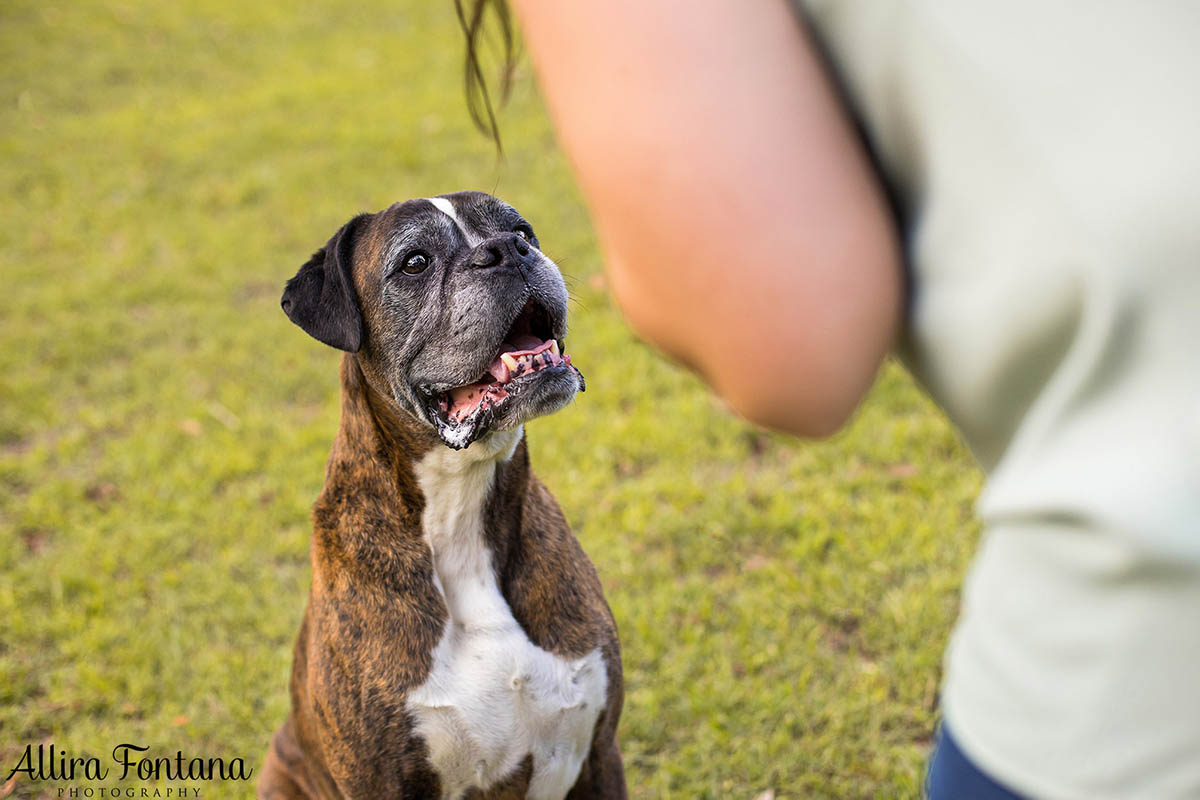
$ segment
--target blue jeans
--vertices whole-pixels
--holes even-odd
[[[1004,787],[985,774],[970,761],[957,745],[944,723],[939,729],[934,753],[930,762],[925,788],[927,800],[1022,800],[1021,796]]]

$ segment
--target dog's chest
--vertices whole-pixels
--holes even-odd
[[[434,557],[435,577],[450,615],[434,655],[432,670],[423,684],[409,692],[407,703],[418,732],[428,745],[430,759],[441,780],[444,798],[456,798],[471,787],[485,789],[513,773],[529,755],[533,769],[528,794],[530,798],[561,798],[570,790],[589,751],[596,720],[606,701],[607,675],[599,648],[579,659],[563,659],[533,644],[516,621],[497,584],[490,553],[482,536],[482,511],[496,463],[478,457],[464,458],[473,448],[458,453],[436,451],[418,465],[418,477],[427,498],[423,526]]]

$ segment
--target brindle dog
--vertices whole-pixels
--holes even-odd
[[[530,469],[523,422],[560,409],[585,387],[565,350],[567,294],[558,268],[543,254],[529,224],[510,206],[484,193],[467,192],[408,202],[352,219],[289,280],[281,305],[291,320],[320,341],[341,349],[341,419],[313,516],[311,592],[294,651],[290,715],[274,736],[257,786],[260,798],[625,798],[626,790],[616,731],[624,693],[616,627],[596,574],[552,496]]]

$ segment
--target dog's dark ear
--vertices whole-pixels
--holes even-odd
[[[350,220],[288,281],[281,300],[281,308],[293,322],[319,341],[344,351],[356,352],[361,348],[363,337],[363,325],[352,277],[353,253],[357,230],[369,215],[363,214]]]

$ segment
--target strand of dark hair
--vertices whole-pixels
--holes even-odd
[[[498,154],[503,154],[501,138],[492,97],[480,62],[485,14],[490,6],[495,18],[502,44],[502,65],[500,83],[500,105],[506,102],[509,96],[516,55],[515,41],[510,13],[505,0],[454,0],[459,23],[466,40],[465,67],[465,89],[468,111],[475,126],[494,141]]]

